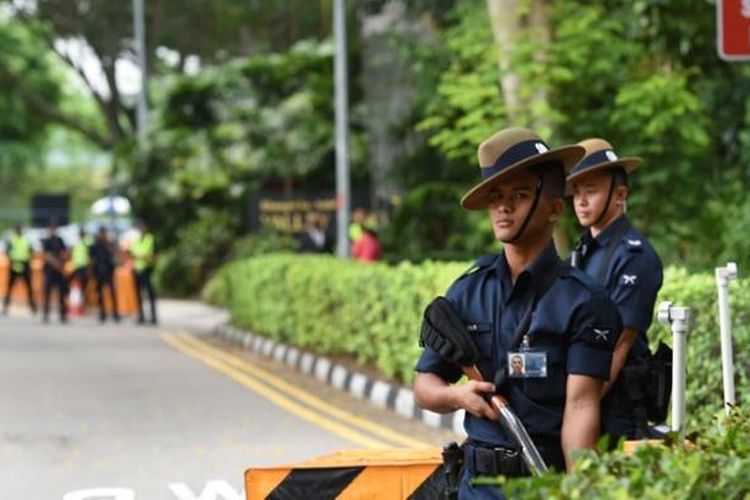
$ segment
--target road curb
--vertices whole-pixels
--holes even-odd
[[[287,365],[303,373],[376,406],[390,410],[405,418],[419,421],[431,427],[450,430],[460,435],[465,435],[463,427],[464,411],[460,410],[449,414],[440,414],[425,410],[416,405],[412,390],[406,387],[379,380],[357,371],[353,371],[342,365],[334,363],[324,356],[318,356],[289,345],[239,329],[229,324],[224,324],[215,328],[213,333],[240,346],[249,351]]]

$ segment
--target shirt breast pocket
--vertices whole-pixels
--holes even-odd
[[[528,378],[522,379],[524,392],[530,399],[541,403],[558,402],[565,398],[565,389],[567,377],[565,366],[565,356],[562,349],[554,347],[547,348],[536,348],[535,351],[545,353],[547,360],[547,376],[543,378]]]
[[[481,355],[481,357],[477,365],[483,377],[486,381],[492,381],[494,377],[494,369],[496,358],[494,351],[494,335],[491,323],[476,323],[467,325],[467,329],[472,332],[473,339]]]

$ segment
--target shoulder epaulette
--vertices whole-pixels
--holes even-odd
[[[637,252],[642,250],[644,245],[644,241],[639,238],[629,238],[627,237],[622,239],[626,247],[630,251],[635,251]]]
[[[461,277],[469,276],[488,269],[491,269],[499,255],[488,254],[478,258],[462,275]]]

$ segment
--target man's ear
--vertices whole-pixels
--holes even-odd
[[[550,207],[548,219],[551,223],[555,223],[562,215],[564,211],[565,205],[563,198],[553,198]]]
[[[628,193],[629,195],[628,187],[623,185],[619,186],[615,188],[613,199],[614,198],[617,204],[622,205],[627,201]]]

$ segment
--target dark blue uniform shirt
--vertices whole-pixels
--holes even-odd
[[[580,268],[603,285],[617,306],[623,321],[623,327],[637,330],[639,334],[628,357],[640,357],[648,354],[648,342],[646,333],[652,321],[655,301],[663,280],[662,263],[650,243],[639,231],[632,227],[626,217],[621,217],[607,227],[596,238],[592,238],[589,231],[582,236],[584,247],[581,253]]]
[[[528,331],[529,348],[547,353],[547,378],[509,379],[505,396],[533,439],[540,441],[559,440],[565,403],[567,374],[579,374],[606,380],[609,375],[613,349],[622,326],[617,309],[602,288],[582,272],[562,263],[551,242],[541,255],[512,282],[505,254],[481,257],[470,270],[453,283],[446,295],[473,334],[483,358],[478,365],[485,379],[491,382],[497,369],[507,370],[507,353],[518,350],[514,343],[517,329],[535,291],[550,273],[557,274],[534,308]],[[487,444],[512,446],[512,442],[498,423],[467,414],[463,425],[470,439]],[[448,363],[432,348],[425,348],[416,367],[416,371],[433,373],[450,383],[458,381],[462,374],[461,369]]]
[[[655,301],[663,280],[662,263],[648,240],[630,224],[626,217],[620,217],[593,239],[589,231],[582,236],[579,268],[603,284],[618,308],[622,318],[624,328],[631,328],[638,331],[638,335],[629,353],[625,366],[634,364],[637,358],[649,356],[648,340],[646,333],[652,321]],[[602,402],[602,432],[633,438],[637,437],[635,409],[628,396],[622,375]]]

